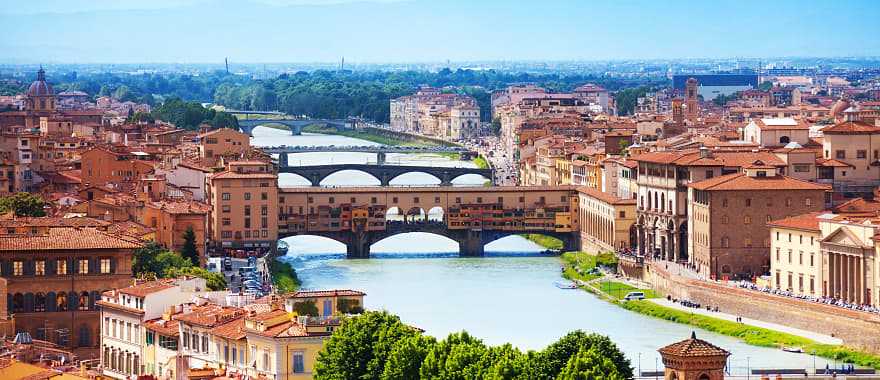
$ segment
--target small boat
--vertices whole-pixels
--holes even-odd
[[[555,286],[558,288],[563,289],[576,289],[577,285],[571,282],[555,282]]]
[[[785,346],[781,348],[783,349],[782,350],[786,352],[797,353],[802,353],[804,352],[802,348],[801,347]]]

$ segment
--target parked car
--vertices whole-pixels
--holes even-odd
[[[628,301],[635,300],[642,300],[646,298],[644,292],[636,291],[632,291],[634,292],[629,292],[624,298],[624,300]]]

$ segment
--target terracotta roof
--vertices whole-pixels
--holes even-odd
[[[880,203],[877,199],[869,200],[862,198],[855,198],[834,207],[834,212],[839,213],[864,213],[877,214],[880,210]]]
[[[820,129],[825,134],[876,134],[880,133],[880,127],[875,126],[859,121],[847,121]]]
[[[663,347],[658,350],[662,355],[669,355],[681,357],[696,357],[719,356],[727,356],[731,354],[729,352],[706,341],[696,338],[695,333],[692,333],[691,338]]]
[[[0,235],[0,251],[24,251],[47,250],[83,250],[106,249],[136,249],[142,247],[141,243],[135,239],[123,236],[115,237],[107,233],[91,228],[55,227],[57,228],[49,228],[47,233],[42,235]]]
[[[788,118],[760,118],[758,119],[754,119],[755,124],[761,128],[761,130],[808,130],[809,126],[803,120]]]
[[[196,325],[207,327],[215,327],[228,322],[234,319],[244,317],[246,311],[240,308],[222,306],[214,304],[209,304],[200,306],[194,306],[189,313],[183,314],[176,317],[180,321]]]
[[[306,298],[321,297],[344,296],[363,296],[367,295],[363,292],[353,290],[345,289],[339,290],[332,290],[310,291],[298,291],[292,294],[289,298]]]
[[[127,287],[118,289],[118,292],[138,297],[143,297],[147,295],[169,289],[174,287],[174,279],[164,279],[162,280],[150,281]]]
[[[93,218],[83,217],[71,218],[49,217],[23,217],[17,216],[12,219],[0,220],[0,227],[106,227],[112,224],[109,222]]]
[[[126,306],[112,302],[102,301],[104,300],[99,300],[94,303],[102,307],[106,307],[135,314],[144,314],[146,311]]]
[[[206,204],[195,201],[177,201],[164,200],[156,202],[150,202],[148,206],[165,211],[172,214],[206,214],[210,211],[210,207]]]
[[[803,214],[769,222],[767,226],[802,230],[809,231],[820,231],[819,226],[819,220],[818,216],[827,212],[813,212],[811,213]]]
[[[764,177],[754,177],[748,176],[744,173],[735,173],[727,175],[720,176],[689,184],[688,186],[697,190],[710,191],[766,191],[775,190],[780,191],[803,190],[830,190],[830,187],[781,175],[776,175]]]
[[[854,167],[854,166],[845,162],[840,161],[836,159],[831,159],[817,158],[816,161],[817,165],[824,167]]]
[[[159,318],[157,319],[149,320],[144,323],[145,328],[159,333],[159,334],[167,336],[172,336],[177,337],[179,330],[179,321],[174,319],[166,320]]]
[[[599,200],[608,204],[617,205],[634,205],[637,201],[634,199],[622,199],[611,194],[603,192],[593,188],[582,186],[577,189],[579,193],[586,195]]]
[[[245,325],[245,318],[239,318],[232,321],[213,328],[211,331],[212,334],[229,339],[237,340],[242,339],[246,336]]]

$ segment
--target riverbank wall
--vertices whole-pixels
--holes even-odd
[[[686,278],[674,274],[667,264],[662,262],[647,262],[643,268],[640,279],[652,285],[655,291],[674,298],[690,300],[701,304],[719,308],[723,312],[759,320],[798,328],[841,338],[846,346],[875,354],[880,354],[880,315],[871,314],[813,302],[763,293],[756,291],[732,287],[713,282]]]
[[[375,127],[365,127],[356,130],[358,131],[375,135],[388,138],[410,142],[419,143],[424,143],[432,145],[451,146],[459,146],[461,145],[438,138],[417,135]]]

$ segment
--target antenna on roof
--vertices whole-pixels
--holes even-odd
[[[229,74],[228,57],[227,57],[224,58],[225,64],[226,73]]]

